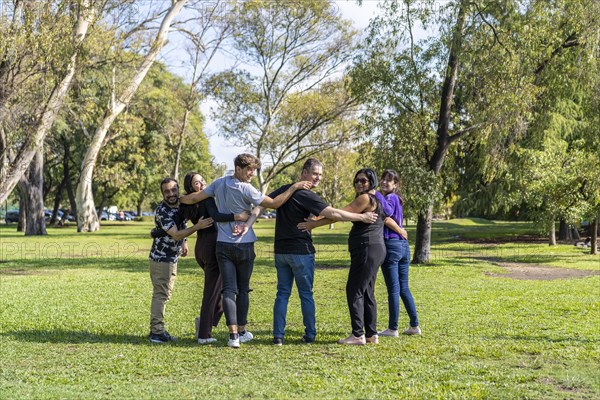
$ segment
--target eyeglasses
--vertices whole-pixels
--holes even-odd
[[[368,179],[364,178],[357,178],[353,180],[355,185],[359,183],[362,184],[367,184],[369,182]]]

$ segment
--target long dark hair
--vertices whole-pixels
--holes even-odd
[[[356,179],[358,175],[362,173],[362,174],[367,175],[366,176],[369,181],[369,187],[361,193],[360,192],[357,196],[364,193],[368,193],[370,191],[375,189],[378,185],[378,179],[376,174],[374,170],[370,168],[365,168],[361,169],[355,173],[354,180]]]
[[[179,214],[184,218],[196,223],[199,219],[198,211],[199,203],[189,205],[181,203],[179,207]],[[184,189],[187,195],[194,192],[192,184],[193,177],[196,175],[200,175],[199,173],[192,171],[186,174],[184,178]]]
[[[184,178],[184,189],[187,195],[188,194],[195,192],[194,191],[192,184],[193,177],[196,175],[200,175],[199,173],[192,171],[186,174]]]
[[[376,174],[374,170],[370,168],[363,168],[356,172],[354,179],[355,180],[360,173],[364,174],[367,178],[369,182],[368,188],[362,192],[357,194],[356,197],[362,194],[368,194],[369,198],[369,202],[371,206],[375,209],[379,210],[381,207],[379,200],[373,195],[368,192],[375,189],[378,185],[378,179]]]
[[[398,196],[401,205],[403,205],[404,201],[404,200],[399,192],[400,186],[401,186],[401,182],[399,176],[399,175],[395,170],[391,169],[387,169],[385,170],[384,170],[381,176],[381,180],[383,180],[387,177],[391,178],[396,185],[396,187],[393,192]]]

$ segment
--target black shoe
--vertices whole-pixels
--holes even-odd
[[[162,344],[177,340],[176,339],[176,338],[172,336],[166,331],[164,333],[160,334],[158,334],[150,333],[149,338],[152,343],[157,343]]]
[[[283,344],[283,338],[275,337],[273,339],[273,345],[280,346],[284,345]]]
[[[302,343],[311,344],[315,342],[315,338],[313,337],[309,337],[306,335],[304,335],[300,340]]]

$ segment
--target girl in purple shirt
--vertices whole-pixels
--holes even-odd
[[[384,238],[386,249],[386,257],[381,269],[384,277],[388,292],[389,322],[387,328],[378,335],[398,337],[399,298],[401,299],[409,317],[410,327],[402,332],[408,335],[421,335],[421,330],[419,326],[418,317],[414,301],[408,285],[410,254],[406,231],[402,229],[396,232],[385,226],[384,231]],[[376,195],[383,207],[385,214],[391,218],[401,227],[403,222],[403,201],[398,194],[399,184],[399,176],[396,171],[388,169],[383,172],[380,182],[381,193],[377,192]]]

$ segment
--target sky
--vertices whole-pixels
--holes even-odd
[[[215,158],[216,164],[225,164],[227,169],[233,169],[233,160],[237,154],[250,150],[235,146],[218,135],[218,131],[214,123],[210,118],[210,111],[211,105],[208,101],[201,105],[201,109],[206,118],[205,127],[205,131],[209,140],[210,152]],[[379,2],[378,0],[365,0],[360,7],[355,0],[337,0],[335,2],[339,8],[343,17],[353,21],[355,28],[360,30],[364,29],[368,26],[369,20],[377,14],[378,10],[377,6]],[[219,70],[219,65],[214,65],[212,69]],[[227,67],[223,64],[223,68]]]

